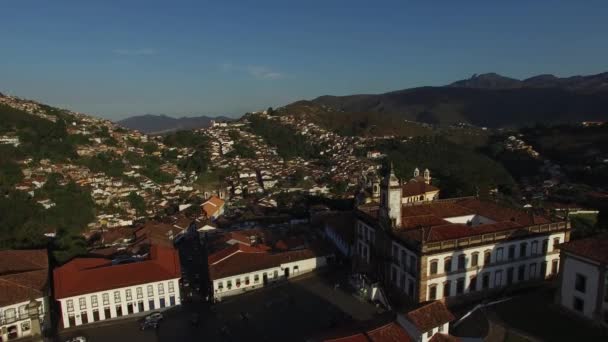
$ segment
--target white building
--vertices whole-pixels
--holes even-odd
[[[608,327],[608,234],[570,242],[561,246],[561,267],[559,289],[556,300],[562,306],[578,314],[593,320]]]
[[[219,300],[223,297],[237,295],[282,280],[310,272],[327,264],[327,256],[309,249],[303,249],[273,253],[261,248],[248,246],[237,242],[231,247],[218,251],[208,257],[210,279],[212,283],[214,299]]]
[[[114,265],[111,260],[100,258],[77,258],[54,270],[54,283],[55,299],[60,302],[62,327],[68,328],[94,322],[143,312],[160,310],[181,304],[179,288],[179,280],[181,273],[178,252],[172,248],[152,245],[147,260]]]
[[[360,206],[357,211],[356,236],[356,255],[366,268],[372,267],[378,269],[383,276],[386,285],[397,289],[416,302],[446,298],[475,293],[528,281],[541,280],[559,272],[559,256],[558,245],[569,240],[570,226],[568,222],[507,207],[474,198],[464,198],[404,204],[402,200],[402,188],[392,172],[383,182],[381,189],[381,205],[371,203]]]
[[[5,250],[0,252],[0,290],[0,341],[7,341],[24,337],[41,335],[41,326],[48,326],[49,321],[47,317],[48,305],[48,259],[46,250]]]

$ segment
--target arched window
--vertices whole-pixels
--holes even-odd
[[[491,252],[490,250],[486,250],[484,253],[484,265],[490,264],[491,262]]]
[[[478,266],[478,265],[479,259],[478,261],[479,256],[479,252],[473,252],[471,256],[471,266],[473,267]]]
[[[429,286],[429,300],[436,300],[437,298],[437,285],[434,284]]]
[[[450,257],[446,257],[444,260],[444,272],[451,272],[452,270],[452,258]]]
[[[438,270],[438,260],[431,260],[430,265],[430,274],[432,275],[437,274]]]

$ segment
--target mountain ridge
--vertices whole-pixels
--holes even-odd
[[[140,131],[147,134],[160,134],[167,133],[179,130],[186,130],[204,128],[210,126],[212,120],[219,121],[230,121],[235,119],[224,116],[211,117],[209,116],[180,117],[176,118],[165,114],[144,114],[129,117],[115,122],[118,123],[117,124],[126,128]]]
[[[478,126],[496,128],[531,125],[536,123],[577,122],[588,120],[608,120],[608,72],[586,76],[575,76],[561,78],[546,74],[534,76],[521,81],[494,73],[478,75],[443,86],[427,86],[397,90],[379,94],[358,94],[342,96],[323,95],[310,100],[297,101],[280,108],[280,112],[287,114],[307,115],[331,130],[331,118],[341,121],[341,125],[365,125],[370,122],[377,127],[381,125],[394,125],[398,119],[443,126],[458,123],[466,123]],[[376,117],[380,113],[391,119],[384,123]],[[391,127],[384,129],[376,129],[377,132],[394,132]],[[349,116],[355,118],[349,121]]]

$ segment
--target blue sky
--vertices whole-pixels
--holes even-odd
[[[313,1],[230,1],[48,0],[2,1],[0,13],[0,91],[112,119],[147,113],[175,115],[239,115],[247,111],[284,105],[299,99],[309,99],[326,94],[375,93],[425,85],[443,85],[476,73],[496,72],[519,79],[546,72],[562,76],[599,73],[608,70],[608,1],[528,1],[343,1],[335,0]]]

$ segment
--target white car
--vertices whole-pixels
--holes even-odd
[[[145,317],[145,321],[159,321],[163,320],[163,316],[162,313],[158,312],[155,312],[150,314]]]
[[[67,342],[87,342],[87,338],[83,336],[79,336],[71,338],[67,340],[65,341]]]

